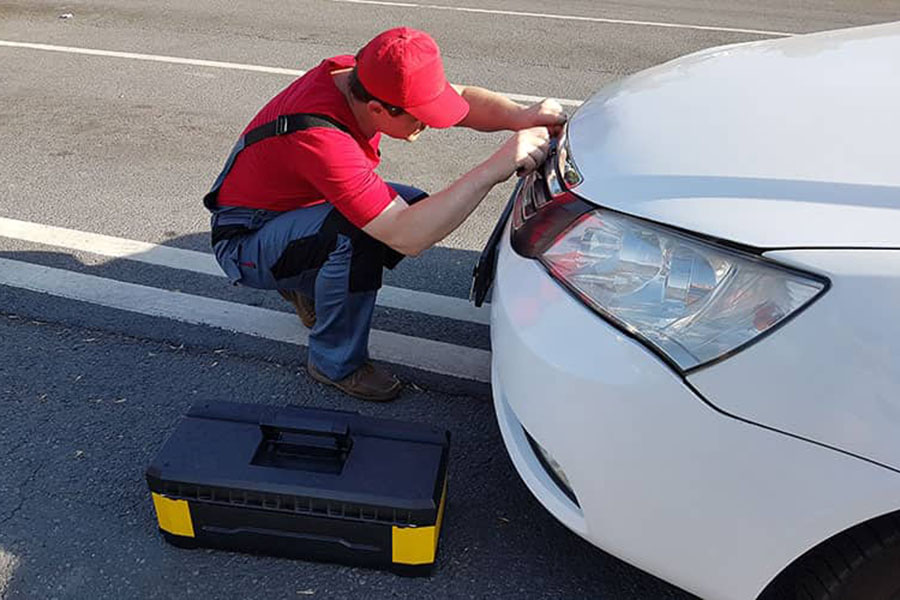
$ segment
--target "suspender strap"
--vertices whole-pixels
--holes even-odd
[[[284,135],[314,127],[321,127],[338,129],[352,135],[349,129],[343,124],[325,115],[310,113],[296,113],[285,115],[280,115],[274,120],[254,128],[239,138],[226,161],[226,164],[214,183],[211,189],[204,197],[203,202],[205,207],[211,211],[215,210],[218,204],[217,199],[219,190],[225,178],[230,171],[238,154],[244,149],[264,139],[275,136]]]
[[[257,127],[246,133],[244,147],[248,147],[259,141],[270,137],[288,134],[313,127],[322,127],[339,129],[349,134],[349,128],[328,116],[310,113],[294,113],[296,114],[280,115],[274,120]]]

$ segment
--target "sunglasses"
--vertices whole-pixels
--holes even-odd
[[[384,102],[376,98],[377,101],[383,106],[390,116],[397,117],[406,113],[405,109]]]

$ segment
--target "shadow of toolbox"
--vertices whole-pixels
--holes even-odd
[[[209,547],[384,568],[408,575],[428,574],[435,560],[446,491],[449,432],[426,426],[363,416],[356,413],[296,407],[279,407],[221,402],[194,404],[169,437],[146,472],[159,526],[167,541],[181,547]]]

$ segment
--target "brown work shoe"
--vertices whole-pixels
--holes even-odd
[[[315,305],[313,300],[294,290],[285,290],[279,289],[278,292],[284,299],[292,303],[297,314],[304,326],[311,329],[316,324],[316,318]]]
[[[359,399],[374,401],[388,401],[393,399],[399,394],[402,384],[394,375],[374,365],[370,362],[365,363],[350,375],[338,381],[333,381],[318,370],[312,362],[308,362],[308,371],[311,377],[319,382],[334,386],[346,393]]]

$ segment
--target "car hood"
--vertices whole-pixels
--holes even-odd
[[[591,202],[640,217],[762,249],[790,247],[900,247],[900,22],[709,49],[651,68],[602,89],[577,110],[567,127],[571,154],[585,179],[574,191]]]

